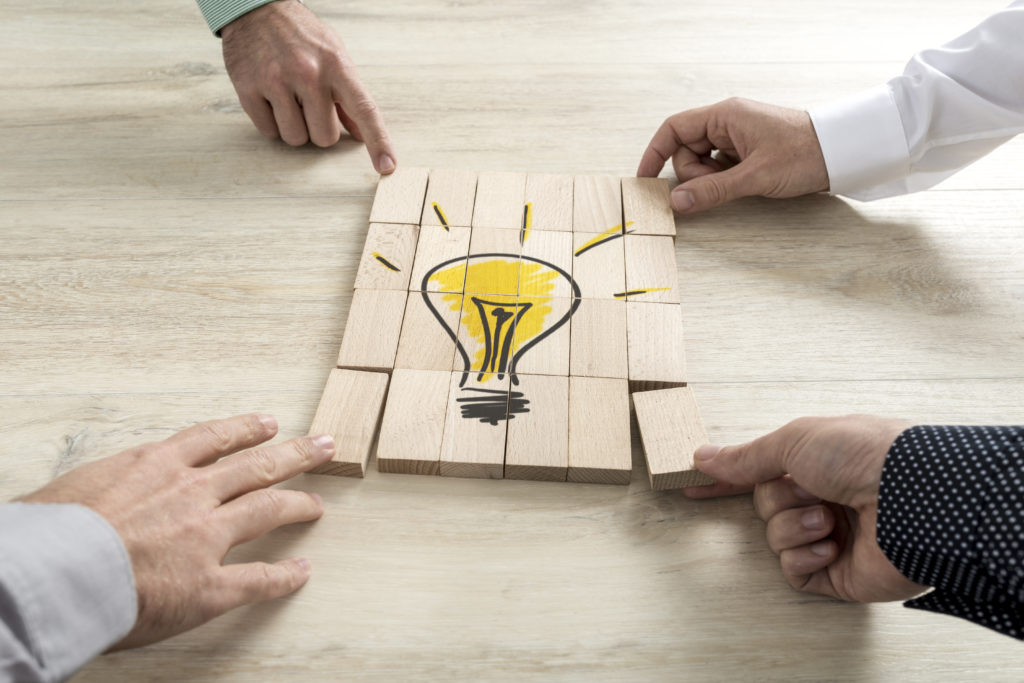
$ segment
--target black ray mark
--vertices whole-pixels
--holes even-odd
[[[375,258],[386,267],[395,272],[400,272],[400,269],[382,256],[378,255],[375,255]]]
[[[445,229],[447,231],[449,227],[445,217],[442,212],[438,204],[434,202],[433,209],[438,218]]]

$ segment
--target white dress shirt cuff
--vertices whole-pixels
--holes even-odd
[[[859,199],[876,198],[864,190],[905,178],[909,172],[909,149],[899,111],[889,86],[883,85],[810,109],[809,113],[822,150],[830,182],[830,193],[850,196]]]

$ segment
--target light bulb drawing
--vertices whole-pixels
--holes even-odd
[[[518,361],[568,321],[580,302],[581,290],[568,272],[554,265],[536,258],[505,253],[485,253],[452,259],[439,264],[426,273],[422,282],[421,291],[426,306],[456,344],[456,351],[462,363],[461,394],[458,400],[463,418],[479,420],[494,425],[529,411],[529,399],[513,388],[518,382],[515,372]],[[427,293],[431,284],[443,294],[442,301],[453,310],[460,310],[459,324],[464,332],[462,336],[448,324]],[[557,300],[552,294],[556,280],[567,279],[572,291],[572,297]],[[505,376],[510,376],[511,384],[505,384]],[[473,294],[464,292],[490,292],[490,294]]]

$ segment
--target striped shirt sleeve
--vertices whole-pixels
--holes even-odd
[[[222,28],[239,17],[274,0],[197,0],[200,9],[210,29],[218,37]]]

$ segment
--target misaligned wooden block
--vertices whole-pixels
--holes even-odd
[[[408,290],[416,249],[419,226],[402,224],[370,223],[355,281],[355,289],[389,289]]]
[[[679,304],[668,304],[626,301],[627,321],[627,352],[630,392],[685,386],[687,375],[681,308]]]
[[[469,294],[508,295],[514,296],[518,293],[520,248],[519,232],[495,228],[473,228],[466,270],[465,286],[464,291]]]
[[[451,371],[456,348],[454,335],[457,335],[463,296],[458,293],[420,292],[409,292],[395,363],[396,368]]]
[[[513,381],[511,391],[522,393],[528,411],[509,416],[505,462],[505,478],[550,481],[566,481],[568,466],[568,446],[569,378],[562,376],[516,375],[517,383]]]
[[[377,461],[379,471],[391,473],[420,474],[435,475],[439,473],[439,463],[444,423],[449,391],[450,372],[423,370],[397,369],[393,372],[378,440]]]
[[[441,476],[499,479],[503,477],[507,423],[508,395],[510,376],[506,374],[500,379],[495,375],[490,375],[485,382],[476,382],[476,377],[459,372],[451,374],[440,460],[440,472]]]
[[[428,169],[404,166],[399,166],[391,175],[380,176],[370,215],[370,223],[378,223],[419,224],[427,185]]]
[[[335,440],[335,454],[330,461],[313,469],[311,473],[357,477],[364,476],[384,404],[388,383],[388,375],[383,373],[335,369],[331,371],[309,430],[310,435],[330,434]]]
[[[624,380],[628,377],[627,344],[627,318],[625,301],[601,299],[582,299],[573,314],[571,331],[570,374],[576,376],[619,378]]]
[[[523,226],[526,174],[510,172],[480,172],[477,181],[477,189],[472,222],[472,227],[502,228],[519,230]]]
[[[631,234],[624,237],[626,284],[625,296],[630,300],[635,300],[666,303],[680,303],[674,239],[666,236],[636,235]]]
[[[525,233],[522,241],[518,291],[520,295],[535,296],[571,297],[576,295],[572,285],[572,234],[567,232],[543,231],[532,230]]]
[[[521,314],[517,317],[513,340],[513,350],[514,365],[510,368],[512,372],[534,375],[555,375],[564,376],[569,375],[572,310],[580,301],[564,298],[518,296],[517,305]]]
[[[601,233],[616,226],[622,230],[622,202],[620,181],[617,177],[605,175],[590,176],[579,175],[574,178],[573,205],[573,232]]]
[[[709,442],[692,390],[687,387],[656,391],[639,392],[632,395],[649,474],[651,489],[660,490],[714,484],[715,479],[695,469],[692,454],[700,446]]]
[[[468,255],[471,237],[471,229],[466,227],[451,227],[447,230],[440,226],[421,226],[409,287],[410,291],[439,291],[462,292],[465,276],[465,260]]]
[[[624,177],[621,180],[622,189],[623,213],[626,229],[636,234],[676,236],[675,218],[670,203],[670,192],[668,180],[659,178],[646,178]]]
[[[532,173],[527,175],[525,190],[525,203],[528,207],[527,218],[528,228],[536,230],[551,230],[571,232],[573,225],[573,191],[574,177],[566,174],[542,174]]]
[[[625,379],[585,377],[569,377],[569,452],[567,480],[573,482],[627,485],[630,481],[632,464],[628,386]]]
[[[580,290],[582,298],[596,298],[605,299],[624,298],[623,294],[626,290],[625,274],[624,235],[620,230],[614,228],[603,233],[573,233],[573,260],[572,275]]]
[[[397,290],[372,290],[356,289],[353,294],[337,364],[341,368],[376,370],[390,372],[394,365],[406,304],[407,292]]]
[[[477,172],[458,169],[430,169],[420,225],[471,227],[476,193]]]

